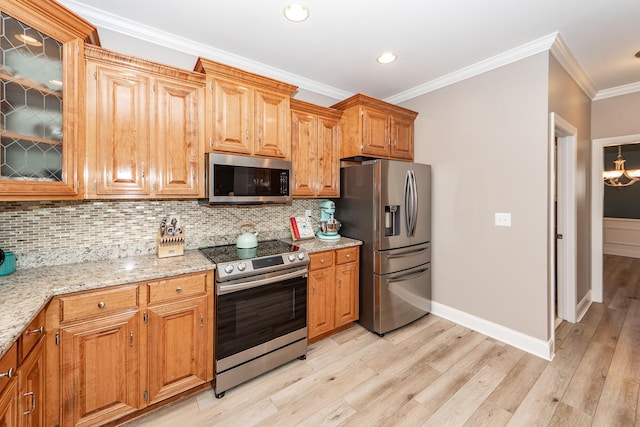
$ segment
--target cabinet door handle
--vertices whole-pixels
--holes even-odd
[[[315,295],[315,286],[316,285],[312,286],[312,295]]]
[[[44,331],[44,326],[40,326],[39,328],[31,330],[29,330],[25,333],[32,334],[39,333],[43,333]]]
[[[248,142],[249,138],[249,131],[247,128],[245,134],[245,138]]]
[[[342,279],[341,276],[338,280],[338,287],[342,287]]]
[[[210,147],[213,147],[213,139],[211,136],[209,140]]]
[[[36,396],[34,392],[28,392],[23,394],[23,397],[31,396],[31,409],[24,412],[23,411],[23,415],[28,415],[34,412],[36,408]]]
[[[105,302],[101,301],[97,304],[98,308],[102,308],[101,309],[105,307],[106,306]]]
[[[201,328],[204,327],[204,316],[201,312],[200,317],[200,326]]]
[[[14,368],[9,368],[9,370],[8,371],[4,373],[0,373],[0,378],[6,377],[10,379],[11,378],[13,377],[14,373]]]
[[[260,130],[259,133],[258,137],[258,141],[261,142],[262,140],[262,130]]]
[[[133,331],[130,331],[130,347],[134,347],[134,335]]]
[[[144,178],[145,178],[145,170],[144,163],[142,163],[141,166],[141,177]]]

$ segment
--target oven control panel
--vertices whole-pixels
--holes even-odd
[[[217,281],[231,280],[236,278],[266,273],[290,268],[307,264],[311,261],[306,251],[299,250],[295,252],[264,257],[218,263],[216,270],[216,277]]]

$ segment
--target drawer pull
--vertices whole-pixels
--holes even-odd
[[[102,308],[101,309],[105,307],[107,305],[102,301],[101,301],[97,304],[98,308]]]
[[[4,373],[0,373],[0,378],[6,377],[10,379],[11,378],[13,377],[14,373],[14,368],[9,368],[9,370],[8,371]]]
[[[204,316],[201,312],[200,317],[200,326],[201,328],[204,327]]]
[[[39,333],[43,333],[44,331],[44,326],[40,326],[39,328],[31,330],[29,330],[25,333],[32,334]]]
[[[349,254],[346,254],[346,258],[349,259],[351,256],[350,252]]]
[[[177,287],[176,290],[177,293],[181,293],[182,292],[182,288],[181,287]]]
[[[325,259],[321,259],[320,262],[322,264],[326,263],[325,262]]]
[[[28,415],[34,412],[36,408],[36,396],[34,392],[28,392],[23,394],[23,397],[31,396],[31,409],[24,412],[23,411],[23,415]]]

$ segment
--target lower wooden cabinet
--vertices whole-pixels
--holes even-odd
[[[94,426],[113,422],[170,397],[189,390],[213,379],[213,286],[212,271],[204,271],[146,282],[106,288],[53,298],[47,310],[48,347],[47,356],[47,397],[50,404],[47,410],[44,425],[79,426]]]
[[[0,393],[0,427],[13,427],[18,425],[18,420],[17,413],[18,415],[17,394],[17,378],[12,378],[7,384],[4,389]]]
[[[18,370],[18,411],[19,425],[22,427],[31,427],[44,426],[45,388],[45,372],[44,341],[42,338],[35,346],[21,364]]]
[[[211,352],[207,348],[209,329],[206,324],[207,314],[207,300],[206,296],[160,305],[150,306],[148,310],[148,335],[149,405],[204,383],[208,380],[207,373],[207,357],[211,356]]]
[[[140,374],[142,365],[140,315],[139,309],[109,316],[60,328],[60,348],[62,356],[61,378],[62,382],[62,398],[63,426],[93,426],[119,418],[142,407],[143,397],[142,379]]]
[[[356,321],[359,316],[359,247],[355,246],[336,250],[319,252],[310,254],[311,262],[309,267],[308,284],[308,341],[312,342],[344,328]]]

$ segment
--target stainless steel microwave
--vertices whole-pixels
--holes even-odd
[[[202,204],[251,204],[274,203],[286,204],[291,202],[291,161],[212,153],[207,153],[205,157],[206,165],[205,191],[206,199],[201,199]]]

